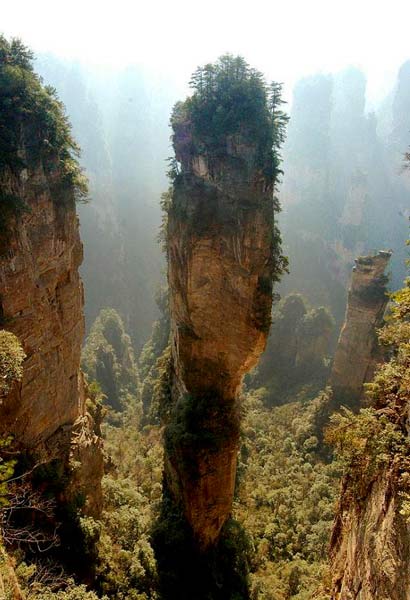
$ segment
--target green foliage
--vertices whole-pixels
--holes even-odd
[[[1,509],[8,505],[7,494],[8,489],[7,486],[7,482],[12,478],[16,461],[7,459],[4,459],[1,455],[3,449],[8,447],[11,443],[12,439],[10,437],[5,439],[0,439],[0,516],[1,514]]]
[[[22,569],[18,569],[19,580],[22,588],[26,595],[27,600],[108,600],[108,596],[98,596],[95,592],[91,591],[84,585],[77,585],[73,579],[67,579],[66,583],[61,587],[64,589],[56,589],[56,586],[52,584],[52,578],[50,583],[44,585],[35,581],[36,571],[31,573],[31,577],[27,577],[27,587],[24,586],[24,582]]]
[[[26,356],[17,337],[12,333],[4,330],[0,330],[0,395],[6,395],[10,390],[13,383],[21,380],[23,373],[23,362]]]
[[[259,150],[258,162],[268,180],[275,181],[280,173],[280,148],[284,141],[288,116],[280,109],[283,102],[281,95],[281,84],[273,83],[269,88],[260,72],[250,67],[242,57],[227,54],[220,57],[216,63],[199,67],[192,76],[190,83],[193,93],[184,103],[179,103],[175,106],[171,121],[173,127],[184,121],[192,124],[193,137],[192,142],[198,151],[208,153],[214,156],[225,153],[227,138],[240,134],[245,142],[252,144],[257,143]],[[178,176],[178,170],[171,168],[172,177]]]
[[[171,352],[169,342],[170,327],[168,290],[162,287],[157,294],[156,300],[160,313],[160,318],[154,323],[151,337],[143,347],[139,360],[140,371],[143,382],[141,388],[141,395],[144,417],[144,423],[159,424],[168,409],[170,397]]]
[[[410,451],[410,445],[396,425],[390,421],[387,415],[380,414],[373,408],[361,409],[357,415],[344,407],[341,412],[333,414],[330,418],[330,424],[326,432],[325,441],[333,446],[345,475],[355,474],[352,480],[356,498],[364,497],[370,484],[384,468],[390,464],[394,456],[404,456]]]
[[[97,382],[109,406],[116,411],[122,411],[126,407],[129,396],[137,397],[139,382],[139,376],[130,338],[125,331],[122,319],[114,309],[102,309],[96,319],[86,340],[82,355],[82,367],[89,380]]]
[[[261,600],[310,598],[309,594],[316,590],[326,569],[328,543],[333,520],[334,507],[338,486],[338,473],[333,465],[322,462],[316,455],[318,442],[314,429],[315,402],[294,402],[285,406],[268,409],[263,406],[264,389],[247,393],[239,468],[239,485],[234,506],[234,517],[243,525],[254,549],[251,565],[251,598]]]
[[[194,479],[198,477],[198,461],[201,461],[203,455],[214,452],[218,452],[232,440],[237,438],[239,433],[239,424],[237,407],[234,401],[222,401],[218,393],[211,393],[201,397],[186,394],[172,407],[168,423],[164,433],[164,443],[167,456],[177,456],[182,468]]]
[[[124,422],[122,428],[105,425],[104,430],[107,451],[111,458],[112,469],[103,479],[103,491],[105,501],[98,544],[97,579],[100,590],[110,598],[118,600],[154,600],[157,596],[157,583],[156,566],[149,535],[153,516],[162,496],[162,447],[159,427],[147,427],[140,432],[140,416],[135,411],[131,411],[124,416]]]
[[[0,36],[0,128],[2,133],[0,140],[0,176],[2,180],[7,174],[18,178],[23,169],[41,165],[57,191],[71,194],[79,201],[87,198],[87,183],[78,162],[79,150],[71,135],[70,127],[62,104],[57,98],[55,90],[48,86],[43,86],[41,79],[34,73],[32,65],[33,55],[19,40],[14,39],[9,42],[4,36]],[[11,194],[3,182],[0,191],[2,209],[0,213],[2,220],[12,213],[20,215],[23,205],[23,199]]]
[[[409,482],[408,472],[410,467],[410,443],[406,425],[410,400],[410,280],[402,289],[391,295],[392,305],[386,326],[378,333],[381,343],[391,347],[391,359],[377,369],[373,381],[366,385],[367,393],[372,403],[372,407],[361,409],[357,415],[346,409],[331,417],[331,423],[326,434],[327,441],[334,445],[336,454],[346,476],[346,492],[365,497],[369,486],[382,472],[388,469],[395,475],[403,493],[408,491]]]
[[[222,529],[218,543],[205,551],[200,552],[192,537],[192,533],[179,508],[175,506],[165,490],[161,513],[153,529],[153,543],[158,565],[160,597],[167,600],[229,600],[245,600],[249,598],[248,585],[249,558],[250,548],[247,536],[240,524],[233,519],[229,519]]]
[[[299,294],[292,293],[288,295],[275,306],[272,315],[272,324],[266,349],[255,372],[248,378],[248,382],[251,387],[263,387],[267,389],[265,400],[267,404],[272,405],[280,404],[294,400],[301,388],[309,388],[312,399],[324,385],[328,375],[330,360],[330,343],[334,328],[334,319],[326,307],[309,308],[306,299]]]

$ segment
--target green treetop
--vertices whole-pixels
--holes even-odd
[[[52,175],[57,191],[73,193],[76,200],[84,200],[87,195],[87,183],[78,161],[79,149],[71,134],[71,129],[62,104],[57,98],[55,90],[49,86],[44,86],[41,79],[33,70],[33,53],[18,40],[14,39],[9,42],[0,35],[0,178],[6,174],[19,177],[24,168],[42,166],[46,175]],[[5,191],[0,187],[2,204],[13,201]]]
[[[208,64],[197,69],[192,76],[190,83],[193,93],[186,101],[175,106],[171,121],[173,126],[182,121],[189,122],[192,127],[193,143],[203,147],[205,151],[216,155],[225,151],[227,137],[241,134],[244,141],[257,145],[259,152],[259,162],[264,171],[265,176],[275,181],[279,173],[280,149],[285,137],[285,129],[288,118],[281,108],[283,101],[281,97],[281,84],[275,83],[268,86],[262,74],[250,66],[241,56],[222,55],[214,64]]]

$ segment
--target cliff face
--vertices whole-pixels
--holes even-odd
[[[331,433],[336,444],[336,452],[342,459],[344,474],[330,546],[331,570],[333,575],[332,600],[405,600],[410,597],[410,543],[409,416],[410,396],[408,382],[410,363],[409,337],[410,333],[410,288],[407,281],[405,287],[393,294],[387,322],[379,332],[380,343],[389,347],[388,361],[380,363],[366,392],[372,405],[356,414],[346,413],[340,417]]]
[[[410,551],[410,526],[408,520],[401,513],[401,498],[398,492],[397,472],[393,469],[386,469],[376,479],[364,499],[353,498],[348,492],[349,482],[345,480],[333,532],[331,543],[331,553],[333,580],[331,600],[405,600],[410,597],[410,567],[408,558]]]
[[[173,200],[168,215],[168,247],[172,353],[174,374],[172,384],[173,405],[166,435],[165,473],[167,486],[175,501],[182,506],[185,515],[200,546],[207,547],[215,542],[231,510],[234,490],[239,434],[238,393],[244,374],[254,366],[265,346],[269,327],[272,296],[273,250],[273,216],[272,187],[256,166],[258,146],[247,144],[241,135],[228,138],[223,153],[216,159],[196,151],[192,144],[190,124],[183,121],[174,126],[174,146],[177,159],[181,164],[181,172],[174,183]]]
[[[89,492],[88,502],[91,513],[98,514],[101,506],[100,480],[102,475],[102,462],[101,443],[85,410],[85,395],[80,369],[80,354],[84,331],[83,312],[83,291],[78,270],[82,260],[82,245],[80,241],[78,223],[73,199],[60,200],[51,193],[49,179],[40,168],[26,171],[26,176],[13,184],[15,192],[27,204],[27,212],[9,226],[0,258],[0,311],[3,328],[13,332],[19,339],[26,354],[22,380],[0,404],[0,435],[13,435],[16,446],[32,455],[36,461],[41,462],[59,458],[68,466],[69,458],[93,457],[88,479],[82,482],[83,491]]]
[[[356,265],[353,270],[344,324],[341,331],[335,355],[329,383],[333,391],[333,400],[335,407],[341,404],[356,405],[362,395],[364,383],[371,380],[377,363],[381,361],[380,353],[377,340],[376,330],[381,326],[384,312],[388,301],[386,285],[387,279],[384,273],[391,255],[389,252],[380,251],[376,256],[361,257],[355,261]]]

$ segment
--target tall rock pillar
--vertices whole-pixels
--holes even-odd
[[[177,163],[168,209],[167,239],[173,370],[168,422],[165,437],[165,482],[167,491],[182,510],[199,548],[205,549],[213,546],[231,512],[235,483],[240,421],[239,392],[243,377],[256,363],[265,346],[271,318],[272,282],[278,269],[275,240],[273,191],[275,179],[272,114],[268,108],[266,88],[262,88],[263,110],[250,104],[245,119],[239,87],[249,85],[252,71],[242,60],[228,57],[217,64],[213,72],[204,70],[198,73],[199,83],[193,96],[175,108],[172,120],[174,149]],[[238,69],[230,69],[236,60]]]
[[[333,391],[333,402],[336,407],[345,404],[352,406],[356,406],[363,392],[363,384],[371,380],[376,366],[381,359],[377,338],[377,330],[382,324],[384,312],[388,301],[386,285],[387,279],[384,273],[392,253],[385,251],[380,251],[377,255],[360,257],[355,261],[348,298],[345,320],[340,335],[336,351],[329,383]]]

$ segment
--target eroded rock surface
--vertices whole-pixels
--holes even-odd
[[[26,176],[13,186],[29,208],[21,217],[8,226],[8,232],[3,239],[0,260],[0,310],[3,328],[13,332],[18,338],[26,354],[22,382],[14,386],[11,393],[0,401],[0,435],[12,435],[18,448],[29,452],[38,463],[60,458],[67,466],[74,446],[73,432],[86,417],[85,399],[80,371],[80,356],[84,330],[83,307],[83,291],[78,269],[83,255],[74,200],[70,198],[59,199],[51,194],[50,182],[40,168],[26,171]],[[88,423],[82,430],[81,444],[74,453],[88,453],[91,447],[94,453],[93,468],[82,485],[94,497],[89,501],[93,514],[98,514],[101,507],[101,490],[102,462],[101,441],[94,431],[92,423]]]
[[[274,267],[272,183],[257,166],[258,146],[247,143],[241,135],[228,137],[223,152],[216,158],[209,153],[199,153],[192,143],[190,123],[182,120],[174,124],[174,145],[176,156],[181,165],[181,172],[175,180],[167,230],[173,368],[171,417],[167,428],[165,466],[166,484],[175,501],[180,504],[200,546],[206,548],[214,543],[231,512],[235,481],[239,433],[239,415],[238,396],[243,376],[255,365],[265,346],[270,323],[272,292],[272,275]]]
[[[331,541],[331,555],[333,580],[331,600],[405,600],[410,597],[410,571],[408,558],[410,551],[410,526],[405,517],[400,514],[401,499],[397,487],[397,474],[394,469],[387,469],[374,481],[364,498],[353,497],[348,491],[349,481],[345,479]]]
[[[352,275],[344,324],[341,331],[335,355],[329,383],[333,391],[333,402],[335,407],[345,404],[355,407],[363,392],[363,384],[371,380],[376,366],[381,360],[376,331],[381,326],[385,309],[388,301],[386,285],[387,279],[384,273],[392,253],[381,250],[376,256],[361,257],[356,260]]]

